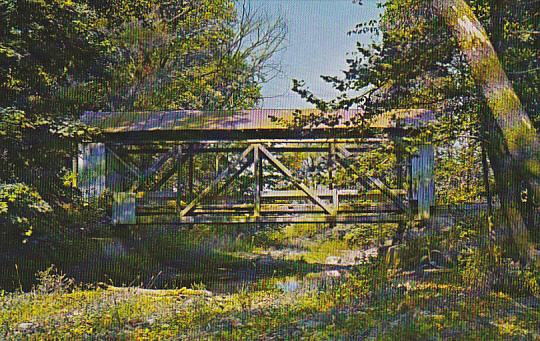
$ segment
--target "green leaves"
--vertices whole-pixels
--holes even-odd
[[[63,212],[68,203],[78,202],[69,168],[77,152],[77,144],[93,139],[99,132],[80,123],[77,119],[85,111],[201,109],[212,110],[253,108],[261,98],[259,81],[267,75],[265,66],[284,38],[281,22],[267,22],[264,17],[246,7],[237,10],[235,0],[168,1],[146,0],[117,0],[113,1],[75,0],[30,1],[0,0],[0,161],[0,184],[19,184],[28,190],[1,204],[0,210],[14,226],[33,226],[38,230],[47,220],[31,222],[30,216],[50,209],[57,213]],[[40,202],[36,194],[51,206],[31,205]],[[15,213],[19,201],[21,214]]]
[[[0,138],[6,139],[10,139],[19,140],[22,138],[22,129],[33,128],[34,126],[31,121],[27,119],[24,112],[20,110],[13,108],[0,108]]]
[[[105,25],[109,31],[108,40],[117,50],[111,54],[110,63],[107,68],[110,78],[104,80],[101,110],[161,110],[192,109],[219,110],[230,108],[251,108],[261,99],[259,81],[264,77],[262,69],[275,50],[261,49],[268,42],[257,42],[250,46],[242,47],[243,41],[250,41],[247,36],[257,28],[257,34],[264,34],[264,23],[249,13],[237,14],[234,2],[229,0],[205,0],[193,2],[162,2],[150,0],[146,1],[119,1],[109,5],[100,5],[96,11],[108,19]],[[270,35],[274,26],[267,26]]]
[[[50,213],[52,209],[50,205],[42,198],[38,192],[26,185],[21,183],[14,184],[0,184],[0,222],[3,228],[0,231],[2,234],[14,232],[20,236],[29,237],[33,235],[33,225],[38,217],[46,213]]]

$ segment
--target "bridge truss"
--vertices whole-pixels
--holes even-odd
[[[123,127],[119,122],[103,124],[107,115],[94,113],[82,120],[105,130],[102,141],[82,145],[77,167],[80,188],[87,197],[110,197],[112,201],[110,209],[113,222],[117,224],[170,223],[176,224],[313,223],[396,223],[412,219],[427,219],[434,199],[433,172],[433,147],[428,144],[418,146],[417,153],[409,157],[403,156],[405,130],[400,124],[384,121],[370,134],[337,128],[306,131],[297,131],[275,126],[261,126],[261,112],[249,112],[245,121],[238,120],[238,115],[234,116],[234,125],[227,124],[225,120],[212,120],[214,126],[199,121],[197,130],[182,123],[185,117],[192,119],[191,113],[182,115],[176,111],[175,116],[167,113],[140,115],[135,118],[130,115]],[[396,145],[392,170],[380,178],[365,174],[358,166],[367,154],[380,146],[391,143]],[[401,121],[413,122],[426,120],[424,113],[407,114]]]

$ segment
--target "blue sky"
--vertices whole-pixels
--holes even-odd
[[[281,15],[288,24],[288,35],[286,43],[286,49],[277,57],[283,64],[283,74],[263,86],[264,108],[303,108],[311,106],[290,90],[293,78],[304,80],[309,87],[315,94],[324,98],[332,98],[335,93],[330,86],[320,79],[320,75],[340,75],[346,67],[347,52],[355,51],[356,42],[360,39],[367,43],[371,37],[355,35],[348,36],[347,32],[358,23],[377,18],[381,10],[376,5],[380,0],[364,0],[363,5],[353,4],[351,0],[251,0],[252,5],[264,9],[271,15]]]

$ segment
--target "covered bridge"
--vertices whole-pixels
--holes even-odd
[[[229,112],[171,111],[157,112],[85,112],[80,119],[87,125],[99,128],[103,132],[96,141],[81,145],[76,167],[79,187],[87,198],[112,198],[111,213],[114,224],[169,223],[181,224],[216,223],[394,222],[427,218],[434,201],[433,170],[434,158],[433,147],[427,143],[419,147],[415,155],[404,158],[402,138],[410,127],[418,127],[434,118],[428,110],[394,110],[369,120],[369,129],[357,129],[354,122],[363,116],[359,110],[340,111],[324,116],[332,119],[313,126],[305,126],[303,120],[319,113],[315,110],[260,110]],[[354,165],[368,152],[391,141],[396,142],[395,163],[392,173],[379,178],[360,173]],[[351,180],[342,188],[336,176],[344,171]]]

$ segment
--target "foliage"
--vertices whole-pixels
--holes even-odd
[[[508,258],[504,258],[498,262],[485,250],[479,249],[474,249],[471,253],[460,255],[459,263],[463,267],[462,276],[464,283],[469,283],[469,287],[473,290],[484,292],[495,291],[519,297],[539,296],[540,292],[540,281],[539,272],[536,265],[531,264],[526,267],[522,267],[517,263]]]
[[[483,175],[481,155],[481,147],[478,142],[470,139],[462,138],[449,143],[445,146],[437,149],[435,168],[435,186],[437,193],[436,197],[439,204],[475,203],[484,201],[487,196]],[[491,173],[488,175],[490,182],[491,188],[493,188]]]
[[[75,281],[64,274],[60,272],[52,265],[45,270],[37,272],[37,279],[38,283],[34,289],[37,292],[44,295],[49,294],[61,294],[69,292],[75,288]]]
[[[16,183],[18,184],[0,184],[0,223],[3,228],[0,232],[4,236],[13,234],[13,231],[20,236],[28,237],[32,236],[33,230],[38,218],[43,218],[44,214],[51,211],[51,207],[47,202],[43,200],[39,193],[24,184]]]
[[[488,33],[506,72],[527,113],[539,129],[539,94],[540,70],[539,66],[540,52],[538,48],[539,38],[538,6],[528,0],[521,0],[510,2],[495,0],[473,0],[471,5],[484,26],[488,28]]]
[[[281,47],[286,30],[283,20],[271,21],[268,17],[245,4],[241,7],[231,0],[174,1],[165,3],[152,0],[103,2],[90,0],[72,1],[28,1],[0,0],[0,163],[0,183],[21,183],[33,188],[52,208],[56,222],[63,226],[71,221],[60,221],[69,216],[70,210],[80,203],[78,191],[73,187],[72,159],[78,153],[77,144],[94,138],[100,132],[78,123],[78,117],[86,110],[136,110],[197,109],[216,110],[253,107],[260,99],[260,83],[273,75],[275,65],[269,60]]]
[[[273,21],[246,5],[237,9],[235,3],[229,0],[206,0],[187,2],[179,1],[165,2],[150,0],[137,2],[120,1],[108,6],[97,4],[99,12],[107,19],[106,28],[113,45],[118,50],[113,57],[112,78],[98,88],[102,107],[114,110],[146,110],[191,109],[217,110],[253,107],[260,99],[260,85],[269,74],[267,69],[273,54],[279,49],[284,38],[285,28],[283,21]]]
[[[99,59],[107,49],[105,39],[99,29],[99,22],[93,11],[85,3],[66,1],[37,2],[2,0],[0,4],[0,85],[3,95],[0,101],[0,158],[1,162],[0,181],[7,184],[20,184],[21,188],[28,188],[27,192],[33,194],[20,202],[19,211],[32,211],[34,206],[45,204],[56,212],[62,212],[61,207],[76,194],[71,187],[64,184],[64,176],[72,166],[69,160],[78,141],[90,138],[93,132],[70,118],[80,107],[67,102],[58,103],[56,96],[63,88],[73,84],[81,84],[90,78],[102,75],[102,69],[95,67],[101,63]],[[33,228],[42,227],[47,220],[43,218],[32,222]],[[84,99],[84,92],[79,95]]]
[[[500,103],[488,103],[477,87],[470,67],[454,36],[445,23],[435,12],[431,1],[421,0],[388,1],[383,4],[384,12],[379,19],[357,25],[349,34],[370,34],[379,36],[375,43],[365,44],[358,43],[357,48],[347,60],[348,66],[342,77],[321,76],[340,93],[336,98],[326,101],[314,96],[302,81],[294,81],[293,90],[324,112],[342,108],[359,108],[363,113],[358,121],[350,123],[361,128],[375,115],[396,108],[422,108],[432,110],[436,115],[436,123],[427,127],[429,141],[437,146],[437,165],[436,174],[437,200],[440,203],[479,202],[491,197],[490,189],[495,188],[504,207],[511,205],[506,198],[510,195],[512,202],[519,206],[519,212],[505,221],[497,221],[497,228],[503,230],[516,225],[523,215],[530,230],[534,230],[534,195],[526,195],[524,205],[515,193],[525,193],[526,189],[513,190],[526,185],[525,173],[515,172],[502,163],[502,150],[495,144],[497,132],[486,117],[489,108]],[[537,25],[534,19],[538,14],[537,6],[532,6],[528,0],[509,4],[503,1],[481,1],[471,1],[472,9],[489,31],[493,42],[507,71],[532,120],[537,116],[537,96],[529,96],[538,91],[538,73]],[[518,174],[514,185],[509,185],[508,178]],[[372,169],[377,162],[363,163]],[[500,105],[510,103],[501,96]],[[490,159],[489,164],[483,157],[486,151]],[[515,167],[524,170],[528,166],[520,164]],[[310,119],[316,122],[324,119],[318,117]],[[407,143],[416,140],[407,137]]]
[[[351,227],[346,233],[343,238],[351,248],[355,247],[378,246],[382,244],[387,240],[392,239],[395,235],[397,227],[396,224],[362,224]]]

